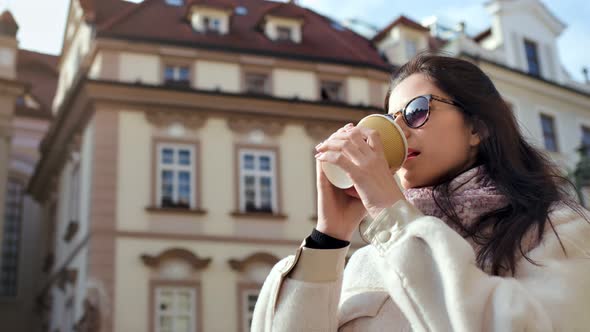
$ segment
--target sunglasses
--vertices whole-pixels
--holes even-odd
[[[408,102],[403,109],[391,114],[392,113],[386,115],[395,120],[401,113],[403,115],[403,119],[407,126],[414,129],[422,127],[429,119],[432,100],[438,101],[444,103],[458,107],[465,112],[465,107],[460,102],[453,100],[440,97],[430,94],[426,95],[418,96]]]

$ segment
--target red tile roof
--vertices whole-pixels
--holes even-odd
[[[211,33],[202,33],[194,31],[186,14],[191,3],[189,0],[184,6],[175,6],[167,5],[164,0],[145,0],[139,4],[128,3],[127,7],[101,20],[96,21],[97,27],[97,36],[178,45],[182,46],[266,55],[371,67],[386,71],[391,67],[382,57],[370,41],[350,30],[335,28],[331,20],[310,10],[291,3],[282,3],[258,0],[207,0],[207,3],[220,3],[247,8],[247,15],[232,13],[229,34],[219,35]],[[258,25],[267,14],[292,17],[304,17],[302,42],[298,44],[273,41],[267,38]],[[94,0],[95,12],[109,12],[106,4],[122,0]]]
[[[304,8],[295,5],[290,3],[276,3],[276,5],[272,8],[267,11],[266,14],[269,15],[280,17],[298,19],[305,19],[306,12]]]
[[[29,88],[29,93],[42,105],[39,110],[28,110],[27,114],[31,116],[37,116],[47,118],[51,118],[51,107],[57,86],[58,76],[57,68],[58,60],[57,56],[50,55],[21,49],[18,54],[17,65],[17,79],[28,84]]]
[[[188,2],[187,0],[188,5],[187,7],[194,5],[209,7],[213,8],[217,8],[225,10],[233,10],[235,6],[236,5],[230,2],[231,1],[223,0],[189,0]]]
[[[383,39],[392,28],[398,25],[403,25],[417,30],[426,32],[430,31],[428,28],[423,26],[417,22],[403,15],[401,15],[395,20],[375,35],[372,40],[373,42],[377,42]]]
[[[19,27],[11,12],[7,10],[6,10],[1,14],[0,15],[0,35],[8,35],[12,37],[15,37],[17,33]]]
[[[102,22],[115,15],[124,11],[128,8],[133,8],[136,4],[127,1],[117,0],[79,0],[84,13],[84,17],[87,22],[90,23]]]

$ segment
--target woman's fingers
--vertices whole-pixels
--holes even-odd
[[[320,161],[328,162],[329,163],[334,164],[340,167],[353,178],[358,171],[358,166],[350,160],[351,159],[340,151],[334,151],[330,150],[325,152],[322,152],[316,155],[316,159]]]
[[[366,139],[367,145],[370,146],[372,150],[377,152],[381,152],[383,151],[383,147],[379,132],[373,129],[367,128],[360,126],[361,127],[356,127],[354,128],[361,132],[362,137]]]
[[[360,150],[355,143],[348,139],[342,138],[332,138],[324,143],[318,150],[319,153],[333,151],[342,153],[349,157],[355,164],[359,165],[366,157]]]

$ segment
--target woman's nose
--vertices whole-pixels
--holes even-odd
[[[393,115],[394,119],[394,122],[401,128],[403,133],[406,138],[407,139],[410,135],[410,129],[407,125],[403,119],[403,116],[401,112],[398,112]]]

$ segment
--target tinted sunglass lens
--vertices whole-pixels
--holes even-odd
[[[407,124],[411,127],[415,128],[419,127],[424,124],[428,117],[429,103],[428,99],[424,97],[418,97],[409,103],[406,108],[404,114]]]

